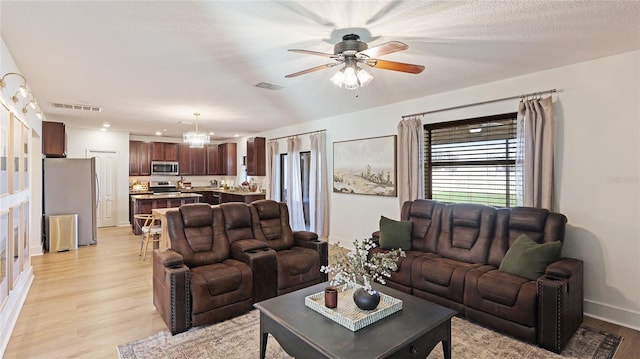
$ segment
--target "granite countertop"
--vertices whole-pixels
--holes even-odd
[[[266,193],[257,191],[255,192],[246,192],[239,190],[225,190],[221,188],[215,187],[193,187],[189,189],[180,189],[180,192],[184,193],[188,193],[208,191],[222,193],[237,195],[263,195]]]
[[[134,195],[130,197],[134,200],[150,200],[157,199],[178,198],[184,198],[201,197],[202,195],[194,193],[168,193],[166,194],[162,193],[157,194],[152,194]]]
[[[147,190],[129,190],[129,194],[132,195],[152,194],[153,194],[153,191]]]

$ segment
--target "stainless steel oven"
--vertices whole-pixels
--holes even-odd
[[[178,162],[170,161],[151,161],[151,175],[179,175],[179,166]]]

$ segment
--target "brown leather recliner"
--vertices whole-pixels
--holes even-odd
[[[185,331],[191,327],[224,320],[238,315],[251,309],[254,301],[253,292],[253,278],[251,267],[239,260],[231,258],[231,250],[224,228],[224,219],[220,208],[204,204],[183,205],[179,210],[168,211],[166,217],[172,249],[164,251],[154,251],[153,280],[154,304],[165,322],[173,334]]]
[[[276,252],[277,264],[277,295],[283,294],[326,281],[328,276],[320,271],[320,267],[328,264],[328,249],[327,242],[318,240],[317,234],[309,231],[292,231],[289,222],[289,217],[287,204],[270,200],[257,200],[248,205],[252,213],[253,223],[253,230],[255,238],[265,243]]]

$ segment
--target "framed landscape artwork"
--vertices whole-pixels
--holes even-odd
[[[333,192],[340,193],[371,195],[395,197],[397,185],[396,180],[396,135],[337,142],[333,142]]]

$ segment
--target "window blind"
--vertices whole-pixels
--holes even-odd
[[[515,170],[516,142],[516,113],[498,115],[458,121],[424,125],[425,145],[425,193],[427,198],[447,202],[479,203],[499,207],[510,207],[516,205]]]

